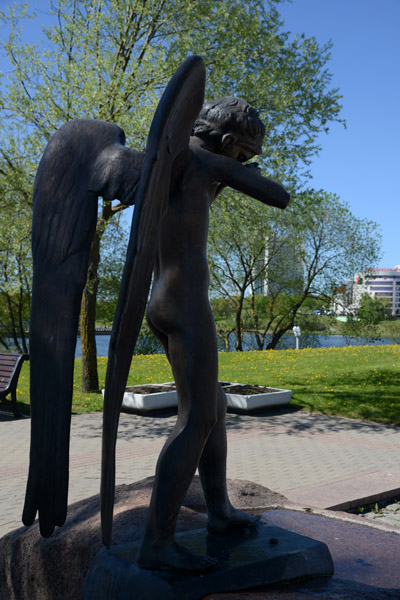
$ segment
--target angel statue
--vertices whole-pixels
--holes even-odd
[[[116,125],[94,120],[76,120],[63,125],[48,142],[35,179],[32,237],[34,269],[30,340],[31,372],[31,438],[30,465],[23,516],[24,525],[32,525],[38,510],[41,536],[47,537],[66,520],[67,507],[69,443],[74,355],[81,298],[87,275],[90,248],[95,229],[98,196],[135,206],[130,239],[110,344],[104,398],[101,497],[103,542],[110,547],[115,486],[115,449],[120,410],[135,345],[145,311],[153,271],[154,278],[146,316],[151,329],[163,345],[172,369],[178,396],[178,419],[159,456],[145,532],[137,557],[139,567],[200,572],[214,565],[213,557],[196,555],[176,543],[175,526],[184,496],[198,467],[208,509],[208,530],[216,533],[254,525],[258,518],[233,508],[226,487],[226,398],[218,383],[218,358],[215,326],[208,297],[209,276],[206,253],[210,205],[226,185],[267,205],[286,208],[290,196],[280,184],[261,175],[256,164],[242,164],[261,152],[265,129],[257,113],[248,103],[234,97],[226,97],[204,104],[205,70],[202,58],[193,55],[179,67],[166,88],[154,116],[144,154],[125,148],[125,133]]]

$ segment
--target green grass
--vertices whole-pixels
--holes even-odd
[[[293,393],[291,404],[311,411],[400,425],[400,346],[396,345],[380,346],[354,346],[339,348],[254,352],[246,352],[238,357],[237,354],[228,354],[223,357],[220,368],[220,377],[224,379],[292,389]]]
[[[140,355],[134,356],[128,380],[128,385],[132,385],[155,382],[173,381],[172,373],[165,355]],[[101,411],[103,407],[102,393],[95,393],[85,394],[81,392],[81,359],[76,359],[75,364],[72,407],[73,413],[79,413]],[[19,378],[17,392],[17,398],[20,409],[25,414],[29,414],[29,362],[25,362],[22,367],[21,373]],[[98,357],[98,364],[99,383],[100,389],[104,388],[107,361],[107,357]]]
[[[219,376],[221,380],[293,389],[291,405],[304,409],[327,414],[400,425],[400,346],[395,345],[379,346],[357,346],[341,348],[314,349],[233,353],[219,353]],[[172,376],[168,363],[164,355],[134,356],[128,385],[170,381]],[[101,410],[103,397],[99,394],[81,394],[80,389],[80,360],[76,360],[73,411],[77,413]],[[22,408],[28,409],[29,399],[29,363],[25,363],[19,380],[18,397]],[[100,387],[104,387],[106,358],[99,358]]]

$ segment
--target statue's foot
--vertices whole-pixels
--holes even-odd
[[[136,561],[141,568],[167,571],[171,570],[194,573],[203,572],[213,567],[217,564],[217,560],[207,555],[200,556],[179,545],[175,541],[161,548],[155,548],[149,545],[142,545],[138,553]]]
[[[232,507],[224,514],[215,514],[209,515],[208,520],[207,528],[210,533],[222,533],[234,529],[243,529],[249,527],[254,527],[260,519],[260,515],[249,514]]]

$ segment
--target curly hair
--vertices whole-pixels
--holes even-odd
[[[245,139],[251,138],[253,144],[261,149],[261,145],[265,134],[265,127],[259,117],[258,113],[253,107],[243,100],[232,96],[226,96],[204,104],[194,124],[192,135],[205,139],[210,138],[221,138],[224,134],[232,132],[244,140]]]

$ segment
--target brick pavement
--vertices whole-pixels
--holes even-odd
[[[247,479],[284,494],[290,500],[306,506],[346,508],[359,499],[374,501],[385,495],[394,495],[396,490],[400,491],[400,428],[305,413],[283,408],[274,412],[259,413],[255,415],[227,415],[228,443],[228,477],[234,479]],[[20,524],[28,464],[30,419],[26,418],[18,420],[0,414],[0,537]],[[175,420],[175,416],[141,416],[121,414],[117,453],[117,484],[133,482],[154,474],[157,457],[164,441]],[[72,416],[70,486],[69,499],[70,503],[99,493],[102,414],[96,413]]]

